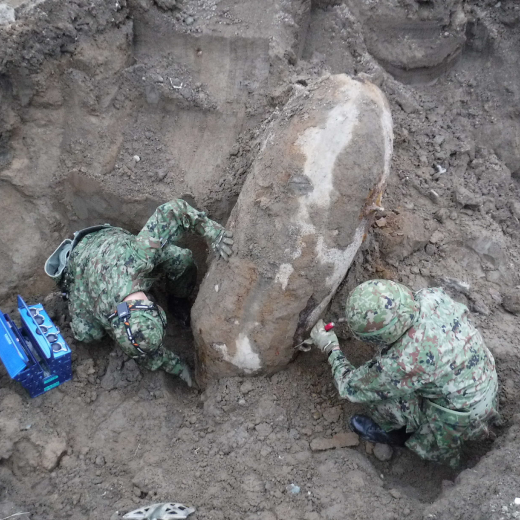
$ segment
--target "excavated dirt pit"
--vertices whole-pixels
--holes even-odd
[[[515,2],[359,1],[246,0],[122,0],[114,1],[0,2],[0,239],[0,298],[2,311],[15,315],[14,294],[21,293],[30,302],[42,301],[73,349],[73,381],[31,400],[21,386],[0,371],[0,518],[114,520],[129,510],[154,502],[177,501],[198,509],[192,519],[253,520],[382,519],[519,519],[520,498],[519,361],[520,130],[519,7]],[[363,74],[381,87],[390,101],[394,120],[395,146],[392,171],[381,211],[326,316],[337,320],[349,289],[364,279],[382,277],[399,280],[415,289],[440,285],[469,307],[497,362],[503,420],[495,430],[498,439],[467,446],[459,473],[421,460],[405,450],[395,449],[390,460],[378,460],[369,444],[317,452],[318,440],[348,430],[347,419],[361,407],[337,399],[327,362],[316,352],[301,355],[285,369],[269,378],[231,378],[212,383],[200,394],[165,374],[144,372],[108,342],[86,345],[72,339],[66,307],[43,274],[43,260],[67,234],[88,225],[109,222],[137,232],[157,205],[179,195],[225,224],[260,144],[266,123],[295,89],[305,89],[309,80],[325,73]],[[170,316],[167,342],[193,363],[192,333]],[[372,355],[340,326],[336,327],[344,350],[357,366]],[[211,258],[201,240],[189,239],[202,277]],[[288,491],[290,483],[300,487],[299,494]]]

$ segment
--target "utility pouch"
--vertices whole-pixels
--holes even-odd
[[[471,425],[472,421],[472,416],[471,412],[462,412],[449,409],[436,404],[428,399],[423,399],[423,411],[440,446],[445,445],[460,445]]]

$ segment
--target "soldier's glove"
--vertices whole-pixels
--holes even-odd
[[[335,347],[339,347],[339,343],[338,339],[336,335],[333,331],[325,331],[325,325],[324,321],[320,319],[313,328],[310,333],[310,337],[314,345],[320,349],[320,350],[328,355]]]
[[[204,225],[205,231],[205,236],[215,253],[227,261],[233,253],[231,247],[234,242],[232,238],[233,234],[232,232],[227,230],[219,224],[209,219],[208,222]]]

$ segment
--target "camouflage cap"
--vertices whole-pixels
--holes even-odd
[[[148,300],[128,300],[130,315],[127,320],[134,340],[138,345],[138,348],[130,341],[123,321],[117,317],[111,321],[112,333],[114,338],[125,352],[132,357],[139,357],[145,354],[151,354],[157,350],[162,344],[165,331],[166,320],[166,316],[162,308],[158,305]],[[132,305],[140,305],[153,306],[153,309],[134,309]]]
[[[419,313],[419,306],[415,300],[412,292],[405,286],[389,280],[371,280],[361,284],[355,288],[349,296],[346,303],[346,318],[351,331],[359,339],[380,346],[390,345],[399,339],[413,324]]]

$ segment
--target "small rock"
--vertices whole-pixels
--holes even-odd
[[[263,446],[260,452],[260,454],[262,457],[266,457],[269,453],[271,453],[272,450],[273,449],[268,446]]]
[[[352,432],[341,432],[334,435],[333,440],[336,445],[336,447],[340,448],[345,447],[354,447],[359,445],[359,437],[356,433]]]
[[[95,465],[100,467],[105,465],[105,458],[101,455],[100,455],[96,457],[95,461]]]
[[[141,159],[140,156],[136,155],[133,156],[133,161],[137,163],[138,161],[139,163]]]
[[[286,487],[287,492],[292,494],[296,494],[300,493],[301,490],[300,487],[292,483]]]
[[[389,445],[385,444],[381,444],[377,443],[374,448],[374,449],[373,453],[376,458],[381,461],[388,461],[392,458],[393,452],[392,448]]]
[[[161,169],[157,171],[156,176],[157,180],[159,181],[163,181],[166,177],[168,174],[168,170],[166,169]]]
[[[514,217],[516,217],[519,221],[520,219],[520,202],[518,201],[512,201],[510,205],[510,210]]]
[[[374,448],[374,443],[367,441],[365,443],[365,449],[366,453],[370,455],[373,454]]]
[[[477,209],[481,204],[481,197],[478,196],[461,186],[457,186],[454,191],[454,195],[455,201],[464,207],[467,207],[471,209]]]
[[[295,440],[297,440],[300,438],[300,434],[298,430],[296,429],[291,429],[289,432],[290,437]]]
[[[116,388],[118,384],[121,380],[121,374],[122,360],[115,356],[110,356],[108,365],[107,370],[101,381],[102,388],[108,391]]]
[[[190,25],[192,25],[195,21],[195,19],[191,16],[189,16],[184,19],[184,23],[189,26]]]
[[[87,380],[89,375],[95,374],[94,365],[94,361],[90,358],[77,365],[76,371],[76,376],[79,381],[83,381]]]
[[[434,215],[435,219],[442,223],[446,222],[450,216],[450,211],[446,208],[440,208],[439,210],[434,213]]]
[[[56,437],[47,441],[45,447],[42,458],[42,465],[47,471],[51,471],[55,469],[59,463],[59,462],[67,450],[67,445],[65,440],[61,438]]]
[[[184,427],[178,430],[178,437],[181,441],[188,442],[193,442],[196,438],[193,431],[188,428]]]
[[[387,226],[387,221],[385,217],[384,217],[377,220],[376,221],[376,225],[381,228]]]
[[[145,388],[141,388],[137,394],[139,398],[146,401],[147,400],[152,400],[153,397],[152,396],[150,392]]]
[[[442,241],[444,237],[444,236],[441,232],[437,230],[432,235],[429,240],[431,244],[436,244]]]
[[[242,406],[245,406],[246,404],[246,403],[245,399],[242,398],[238,400],[238,404]]]
[[[259,423],[261,424],[256,425],[255,430],[257,431],[258,435],[260,438],[264,438],[268,436],[272,431],[272,426],[267,423]]]
[[[389,489],[389,493],[393,498],[397,499],[401,498],[402,495],[401,494],[397,489],[391,489],[390,491]]]
[[[136,475],[132,481],[132,483],[134,487],[134,493],[136,487],[139,491],[139,496],[140,496],[142,492],[143,494],[147,494],[151,491],[149,486],[147,482],[146,472],[141,471]]]
[[[342,411],[342,407],[341,406],[337,406],[325,410],[323,413],[323,418],[329,423],[334,423],[338,421],[341,415]]]
[[[332,439],[318,438],[314,438],[310,443],[310,447],[312,451],[322,451],[334,448],[333,442]]]
[[[324,451],[330,449],[340,448],[347,447],[354,447],[359,445],[359,437],[356,433],[352,432],[343,432],[335,435],[331,438],[316,438],[311,441],[310,445],[311,451]]]
[[[425,248],[425,251],[427,255],[431,256],[435,255],[436,249],[434,245],[432,244],[427,244]]]
[[[0,25],[9,24],[14,22],[15,20],[15,12],[14,8],[4,3],[3,3],[1,4],[0,5]]]
[[[442,277],[441,279],[443,284],[448,287],[463,294],[468,295],[471,286],[467,283],[457,279],[448,277]]]
[[[246,380],[240,387],[240,392],[245,395],[252,391],[254,389],[253,384],[251,380]]]
[[[484,302],[481,296],[476,294],[469,297],[472,301],[472,305],[471,306],[473,311],[488,317],[491,313],[491,312],[489,308]]]
[[[161,9],[166,10],[171,10],[175,8],[176,6],[176,0],[154,0],[155,2]]]
[[[511,291],[502,295],[502,306],[509,312],[516,315],[520,315],[520,291]]]
[[[430,190],[428,193],[429,196],[431,201],[436,204],[438,204],[440,201],[440,195],[434,190]]]
[[[420,106],[415,100],[410,93],[402,92],[396,92],[396,100],[397,104],[401,107],[403,111],[407,114],[418,112],[420,111]]]
[[[141,373],[139,367],[136,362],[132,358],[124,363],[122,370],[122,376],[129,382],[134,382],[139,380],[142,378]]]

